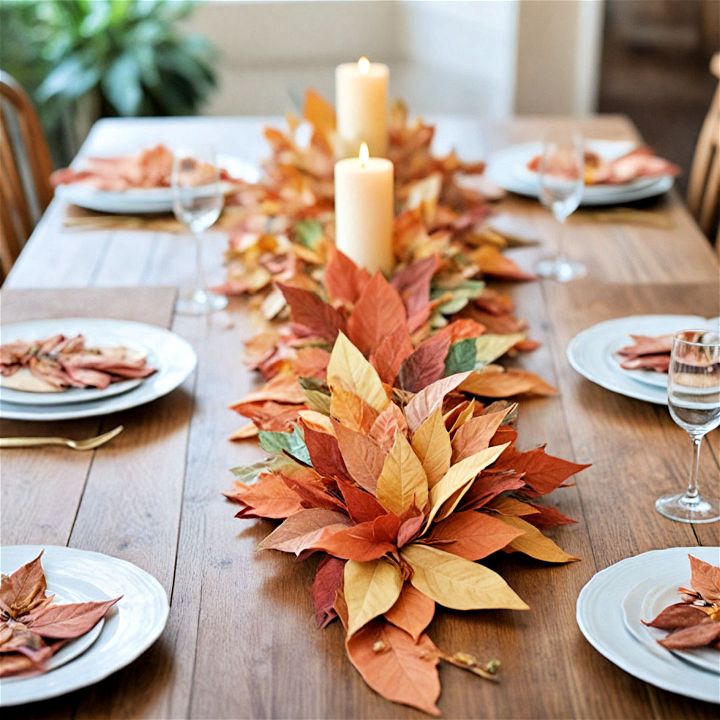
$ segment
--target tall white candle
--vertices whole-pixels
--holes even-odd
[[[392,272],[394,265],[393,242],[394,193],[393,186],[393,164],[388,159],[369,157],[367,145],[362,143],[359,157],[341,160],[335,164],[335,208],[336,246],[357,264],[372,272],[379,269],[387,275]]]
[[[336,102],[337,128],[340,144],[340,152],[343,157],[356,155],[362,142],[367,142],[371,155],[382,157],[386,156],[388,135],[388,89],[389,69],[385,64],[371,63],[363,56],[357,63],[345,63],[336,67]]]

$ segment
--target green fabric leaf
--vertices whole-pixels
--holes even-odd
[[[297,425],[291,433],[278,432],[270,431],[259,431],[259,441],[262,448],[268,452],[281,453],[284,451],[301,462],[307,465],[311,464],[309,453],[305,443],[302,430]]]
[[[318,221],[313,219],[303,219],[295,225],[295,231],[296,237],[299,243],[312,250],[316,250],[323,239],[324,235],[322,224]]]
[[[476,343],[475,339],[464,339],[452,344],[446,357],[445,362],[445,374],[446,376],[475,369],[476,357]]]

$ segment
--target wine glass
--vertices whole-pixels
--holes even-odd
[[[582,134],[577,131],[553,131],[545,137],[540,160],[539,177],[540,199],[543,205],[551,211],[559,226],[557,255],[542,260],[536,265],[535,272],[541,277],[566,282],[584,276],[587,268],[581,263],[569,260],[564,251],[565,220],[578,208],[582,197],[584,185],[584,146]]]
[[[705,434],[720,426],[720,336],[717,332],[702,330],[690,330],[678,333],[674,336],[669,371],[668,396],[670,414],[674,421],[690,435],[693,445],[693,456],[688,487],[685,493],[661,496],[656,502],[656,510],[666,517],[683,522],[706,523],[720,520],[720,506],[717,501],[701,495],[699,488],[700,454],[702,440]]]
[[[216,222],[223,208],[224,198],[220,181],[220,173],[216,160],[215,151],[211,148],[195,148],[191,150],[179,150],[174,153],[171,181],[173,196],[173,206],[175,217],[193,233],[196,257],[195,278],[195,287],[181,292],[176,304],[176,313],[190,315],[201,315],[224,309],[227,305],[227,298],[209,291],[206,287],[203,264],[203,247],[202,234]]]

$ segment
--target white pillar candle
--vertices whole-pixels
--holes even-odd
[[[337,247],[358,265],[373,273],[379,269],[388,276],[392,272],[394,265],[393,242],[394,194],[392,162],[384,158],[369,157],[367,145],[362,143],[359,157],[340,160],[334,166],[336,243]]]
[[[337,128],[339,139],[339,150],[343,158],[356,155],[362,142],[366,142],[372,156],[384,157],[387,151],[388,133],[388,89],[389,69],[385,64],[371,63],[363,56],[357,63],[345,63],[336,67],[336,102]]]

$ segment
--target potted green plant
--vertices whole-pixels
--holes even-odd
[[[216,53],[206,38],[182,30],[179,25],[193,10],[194,0],[4,0],[0,5],[0,64],[27,88],[37,106],[59,161],[65,162],[76,150],[86,125],[101,116],[153,116],[194,114],[216,84],[213,64]]]

